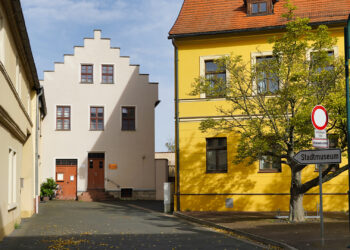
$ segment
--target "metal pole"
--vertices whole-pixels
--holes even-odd
[[[348,159],[348,163],[349,165],[350,153],[350,121],[349,98],[349,47],[349,35],[348,31],[350,24],[350,14],[349,16],[347,26],[344,30],[345,42],[345,67],[346,87],[346,99],[347,119],[347,143]],[[348,186],[349,184],[348,193],[348,199],[349,219],[349,232],[350,230],[350,168],[348,171]]]
[[[324,230],[323,213],[323,208],[322,185],[322,175],[321,164],[317,164],[319,172],[319,184],[320,200],[320,215],[321,231],[321,238],[322,246],[324,246]]]

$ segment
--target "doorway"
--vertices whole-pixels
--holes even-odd
[[[105,154],[103,153],[88,153],[88,189],[104,189],[104,172],[105,158]]]
[[[77,160],[75,159],[56,159],[56,182],[58,185],[57,193],[56,194],[56,198],[62,200],[75,200],[77,197]]]

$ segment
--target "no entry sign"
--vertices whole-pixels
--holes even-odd
[[[319,130],[321,130],[325,129],[328,123],[328,115],[326,110],[323,106],[319,105],[318,105],[313,108],[311,116],[312,123],[315,128]]]

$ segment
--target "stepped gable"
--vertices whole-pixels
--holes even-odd
[[[282,28],[286,21],[281,15],[286,12],[285,6],[286,0],[274,1],[274,7],[273,14],[248,16],[247,13],[246,0],[185,0],[176,21],[169,33],[169,38],[185,36],[189,36],[205,34],[228,33],[235,32],[264,30]],[[310,23],[319,24],[345,23],[350,13],[350,0],[340,0],[336,1],[328,0],[292,0],[291,2],[298,8],[295,12],[296,16],[310,18]]]
[[[92,38],[83,38],[84,42],[84,46],[73,46],[74,52],[73,54],[65,54],[63,55],[64,59],[63,62],[54,62],[54,70],[45,70],[44,73],[44,78],[39,81],[43,81],[45,80],[45,76],[46,74],[55,72],[56,68],[60,65],[62,65],[66,63],[67,62],[67,58],[75,56],[77,52],[81,49],[85,49],[87,40],[92,40],[97,39],[104,40],[108,41],[108,45],[111,50],[117,50],[117,54],[119,58],[125,59],[128,60],[130,68],[131,67],[136,67],[137,69],[138,75],[142,77],[146,76],[147,78],[147,82],[150,84],[158,84],[158,82],[149,82],[148,78],[150,74],[139,73],[140,64],[130,64],[130,57],[128,56],[121,56],[120,53],[120,47],[114,47],[110,46],[110,38],[102,38],[101,35],[102,30],[98,29],[94,29],[94,37]]]

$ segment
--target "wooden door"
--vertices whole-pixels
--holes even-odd
[[[88,189],[104,189],[104,158],[90,158],[89,156],[88,161]]]
[[[58,188],[56,196],[57,199],[66,200],[75,200],[77,196],[77,167],[76,160],[73,160],[73,164],[74,162],[76,163],[71,165],[72,162],[66,162],[67,165],[61,164],[57,164],[57,160],[56,163],[56,183],[59,185]],[[64,161],[68,161],[66,160],[61,160]]]

